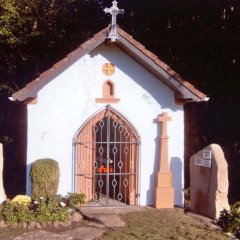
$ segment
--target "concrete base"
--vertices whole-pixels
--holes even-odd
[[[169,172],[163,172],[165,173],[159,172],[158,171],[156,182],[156,186],[154,189],[154,207],[157,208],[173,208],[174,206],[174,189],[172,186],[172,174],[169,170]]]
[[[155,198],[154,207],[157,208],[174,208],[174,188],[172,187],[160,187],[156,188],[156,187],[154,188]]]

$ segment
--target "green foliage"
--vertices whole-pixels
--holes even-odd
[[[84,204],[85,202],[86,195],[83,193],[68,193],[68,199],[70,208],[71,207],[80,206]]]
[[[33,201],[33,203],[29,205],[18,204],[16,203],[7,202],[1,205],[0,206],[0,220],[4,220],[6,224],[20,223],[27,223],[34,220],[35,221],[42,223],[50,221],[56,221],[63,222],[69,219],[70,212],[68,207],[64,204],[62,200],[59,196],[53,195],[45,198],[41,197],[38,201]]]
[[[0,19],[1,23],[0,34],[2,37],[0,40],[1,42],[8,43],[12,45],[19,45],[28,43],[31,38],[44,35],[44,28],[46,33],[52,32],[56,33],[58,25],[59,18],[65,14],[69,11],[72,4],[77,1],[71,0],[60,1],[52,0],[47,1],[39,0],[0,0],[0,11],[1,9]]]
[[[233,233],[238,239],[240,236],[240,202],[237,202],[231,206],[230,211],[224,210],[222,211],[218,220],[218,224],[223,230],[224,231]]]
[[[185,211],[189,211],[190,209],[191,204],[190,199],[190,187],[185,189],[184,190],[184,209]]]
[[[62,201],[61,200],[58,196],[48,196],[50,197],[43,198],[38,202],[35,213],[35,220],[41,223],[49,221],[67,221],[69,218],[69,212],[67,209],[67,208],[61,206]]]
[[[6,203],[0,206],[0,219],[4,221],[8,224],[17,223],[27,223],[32,220],[34,219],[34,217],[33,212],[28,208],[30,207],[20,204],[15,204],[17,203],[11,204],[13,203]]]
[[[30,175],[32,183],[32,194],[33,198],[37,199],[37,198],[49,196],[56,194],[57,192],[59,180],[59,168],[58,164],[55,160],[51,159],[39,159],[34,162],[31,167]]]

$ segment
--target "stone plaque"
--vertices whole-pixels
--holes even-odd
[[[203,158],[209,160],[211,160],[212,151],[208,150],[203,150]]]
[[[0,146],[0,203],[1,203],[6,200],[5,189],[4,191],[3,182],[3,148],[1,143]]]
[[[203,159],[203,165],[201,166],[211,168],[211,160],[205,159]]]
[[[203,158],[201,157],[196,156],[195,159],[195,165],[200,166],[204,165],[203,164]]]
[[[228,198],[227,199],[229,185],[228,180],[228,168],[227,163],[225,159],[224,154],[220,146],[216,144],[212,144],[195,154],[190,158],[190,186],[191,210],[214,219],[219,218],[220,212],[224,209],[229,209]]]

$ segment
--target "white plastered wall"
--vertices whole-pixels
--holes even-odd
[[[156,122],[157,115],[165,111],[172,117],[172,121],[168,123],[169,147],[169,163],[173,173],[175,192],[175,205],[183,205],[183,196],[182,189],[184,185],[184,178],[183,174],[184,164],[183,158],[184,152],[184,120],[183,107],[175,104],[174,99],[174,92],[140,65],[116,47],[101,45],[89,54],[86,55],[77,61],[39,91],[36,105],[28,105],[28,134],[27,157],[28,168],[27,175],[27,193],[30,194],[30,186],[29,171],[31,163],[40,158],[53,158],[59,162],[60,170],[60,175],[59,193],[64,194],[73,191],[72,162],[72,140],[77,131],[80,127],[89,117],[100,109],[108,104],[96,103],[95,98],[102,98],[102,86],[105,81],[109,79],[115,84],[115,97],[120,99],[119,103],[111,105],[118,111],[126,117],[136,128],[141,138],[141,158],[139,186],[140,188],[140,197],[139,201],[141,205],[151,205],[153,201],[153,190],[155,178],[155,171],[157,170],[158,148],[159,125]],[[115,65],[116,71],[112,76],[108,77],[102,73],[102,68],[103,64],[109,62]]]

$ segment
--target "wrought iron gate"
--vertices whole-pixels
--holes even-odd
[[[123,117],[109,106],[108,107],[90,119],[80,130],[77,136],[74,140],[76,165],[75,166],[75,191],[85,193],[87,202],[85,206],[112,206],[137,205],[138,188],[139,149],[139,138],[137,133],[133,126]]]

